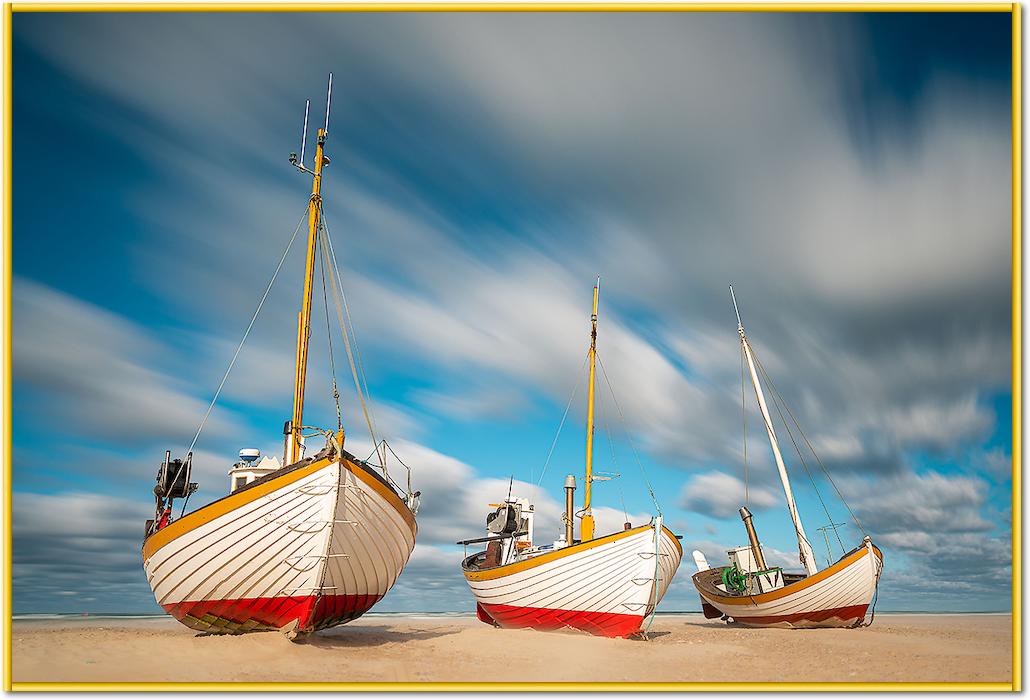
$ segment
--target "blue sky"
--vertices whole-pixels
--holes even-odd
[[[614,437],[598,426],[597,469],[623,474],[595,489],[603,529],[642,520],[654,511],[632,453],[635,444],[668,523],[713,562],[746,540],[738,516],[744,480],[738,341],[726,285],[734,284],[752,344],[866,530],[887,554],[880,609],[1007,610],[1011,575],[1010,18],[1008,14],[47,14],[14,16],[14,600],[16,612],[154,610],[138,554],[155,469],[165,449],[184,450],[304,207],[309,185],[285,160],[297,147],[305,97],[321,113],[325,76],[336,74],[324,202],[360,341],[378,420],[424,493],[418,547],[382,610],[472,610],[453,541],[479,535],[487,508],[515,477],[515,491],[535,497],[544,529],[555,529],[563,475],[583,472],[583,367],[593,278],[602,275],[598,347],[627,420],[623,427],[607,394],[601,403]],[[226,492],[228,470],[241,446],[278,453],[280,428],[290,412],[294,334],[303,255],[292,253],[197,448],[198,505]],[[771,457],[753,410],[747,419],[750,500],[761,537],[779,564],[796,565],[796,550]],[[308,418],[332,426],[324,336],[315,331]],[[829,520],[788,443],[784,451],[810,538]],[[664,604],[667,610],[697,609],[688,557]],[[342,396],[352,451],[369,445],[352,392]],[[539,488],[535,484],[575,382],[580,391]],[[815,480],[836,523],[849,518],[823,479]],[[857,526],[840,532],[848,549],[861,540]]]

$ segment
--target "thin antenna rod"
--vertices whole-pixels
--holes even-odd
[[[302,143],[300,155],[300,163],[303,167],[305,161],[304,158],[306,143],[306,135],[307,131],[310,100],[306,100],[305,111],[302,134]]]
[[[326,116],[324,132],[328,133],[328,129],[330,112],[331,102],[332,80],[332,73],[330,72],[329,76],[327,96],[326,111]]]
[[[731,295],[735,312],[738,322],[738,330],[743,330],[742,324],[734,294],[732,285],[730,285],[729,288]]]

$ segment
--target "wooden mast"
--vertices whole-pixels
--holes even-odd
[[[593,303],[591,319],[591,341],[588,355],[589,361],[587,424],[585,470],[585,484],[583,514],[581,526],[581,541],[587,541],[594,538],[594,520],[591,509],[593,441],[594,431],[595,375],[598,297],[600,280],[598,276],[593,292]]]
[[[313,175],[312,191],[308,208],[309,230],[302,305],[299,314],[295,373],[295,391],[286,458],[286,465],[291,464],[302,458],[301,436],[302,432],[309,341],[310,337],[314,270],[318,241],[318,235],[321,222],[321,178],[324,165],[328,163],[328,159],[324,157],[324,145],[327,135],[332,78],[330,74],[325,128],[318,128],[313,171],[307,171],[301,160],[300,169]]]
[[[785,465],[781,454],[773,425],[756,369],[751,349],[741,322],[731,285],[730,291],[738,321],[738,330],[758,402],[765,424],[789,510],[798,538],[800,559],[809,576],[818,572],[818,566],[814,553],[805,533],[793,495]]]

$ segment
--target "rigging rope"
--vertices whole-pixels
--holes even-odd
[[[325,240],[332,265],[330,272],[330,279],[334,292],[334,302],[336,306],[349,363],[368,429],[378,455],[379,453],[379,444],[375,436],[378,430],[370,397],[366,398],[368,394],[367,384],[360,356],[357,338],[342,285],[342,279],[332,243],[330,230],[327,219],[323,212],[322,217],[326,233]],[[386,472],[386,454],[384,450],[380,455],[382,469]],[[347,321],[345,326],[341,310],[341,300]],[[354,335],[354,346],[352,351],[350,335]],[[346,333],[349,325],[352,334]],[[335,269],[335,277],[331,274]]]
[[[220,395],[222,389],[249,335],[271,289],[281,269],[303,223],[308,213],[307,205],[305,211],[298,223],[281,257],[240,342],[236,349],[207,409],[196,433],[186,453],[192,452]]]
[[[604,409],[604,404],[603,395],[599,391],[598,398],[599,412],[601,416],[605,431],[607,435],[612,459],[612,469],[617,470],[617,462],[614,443],[607,419],[607,415]],[[621,485],[620,487],[620,498],[621,496]],[[616,471],[612,473],[618,475]],[[624,511],[625,510],[625,506],[623,502]]]
[[[661,531],[655,526],[655,551],[654,555],[655,559],[655,572],[653,580],[653,585],[649,602],[652,606],[651,615],[646,626],[642,631],[642,635],[643,639],[647,640],[649,631],[657,613],[658,595],[657,589],[660,571],[659,554],[659,544]],[[652,525],[657,525],[653,520]]]
[[[585,367],[589,354],[587,354],[584,359],[579,372],[577,374],[577,380],[574,386],[568,402],[544,463],[540,476],[537,480],[537,485],[540,484],[545,474],[559,437],[568,415],[572,403],[582,381],[583,367]],[[531,481],[532,479],[532,471],[531,473]]]
[[[385,449],[389,451],[394,457],[407,471],[407,493],[413,496],[411,478],[411,469],[397,454],[389,443],[384,439],[382,442]]]
[[[323,294],[324,310],[326,321],[328,346],[331,369],[333,397],[337,415],[337,431],[342,431],[342,416],[340,406],[340,397],[338,389],[335,366],[335,360],[332,339],[331,326],[328,305],[328,296],[325,284],[326,280],[325,257],[320,246],[317,251],[321,275]]]
[[[626,424],[624,414],[618,401],[599,354],[595,350],[595,355],[612,398],[617,410],[628,441],[645,483],[659,516],[662,515],[661,508],[648,479],[644,468],[636,448]]]
[[[868,536],[868,532],[863,528],[857,517],[835,483],[805,434],[797,420],[790,411],[789,407],[784,401],[784,407],[811,452],[815,458],[827,480],[834,489],[838,497],[848,511],[858,528],[862,531],[864,536]],[[775,394],[780,394],[769,378],[769,384]]]
[[[330,286],[333,290],[333,298],[343,339],[356,389],[368,429],[377,453],[381,461],[381,466],[386,474],[386,463],[385,452],[380,453],[380,445],[376,437],[369,411],[358,375],[343,315],[340,299],[340,288],[337,283],[337,279],[333,273],[333,269],[329,267]],[[327,228],[327,235],[321,240],[326,251],[327,258],[331,255],[331,248],[327,242],[329,237]],[[330,258],[333,262],[335,268],[335,258]],[[337,267],[336,275],[340,275]]]
[[[791,514],[796,535],[798,539],[799,547],[799,553],[804,564],[805,557],[803,544],[807,544],[812,551],[814,556],[814,549],[810,541],[804,533],[803,535],[800,520],[800,513],[796,510],[796,504],[791,510]],[[770,440],[773,441],[772,434],[774,431],[774,425],[772,417],[766,410],[763,414],[763,422],[770,435]],[[759,389],[757,376],[753,376],[756,399],[759,400]],[[752,357],[756,366],[761,367],[754,353],[752,348]],[[781,479],[785,478],[786,470],[786,464],[782,465],[784,473],[781,477]],[[742,344],[748,342],[742,335],[741,340]],[[777,448],[773,448],[775,453]],[[785,486],[785,491],[789,488]],[[817,565],[817,561],[812,563]],[[787,506],[790,508],[789,501]]]
[[[774,388],[764,367],[756,357],[755,362],[766,383],[773,389],[772,394],[774,407],[794,447],[800,461],[829,522],[835,522],[822,497],[814,478],[811,473],[787,422],[780,407],[780,403],[785,401]],[[833,528],[835,535],[842,549],[842,553],[847,553],[837,529]]]

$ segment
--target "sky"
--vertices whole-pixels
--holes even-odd
[[[613,391],[600,379],[595,469],[620,476],[594,486],[599,533],[646,521],[659,510],[688,553],[661,608],[699,610],[689,551],[701,550],[714,565],[747,539],[736,509],[747,500],[771,564],[798,568],[797,544],[750,387],[742,414],[740,350],[728,285],[733,284],[749,341],[825,468],[780,436],[802,518],[822,567],[870,535],[886,554],[877,610],[1009,610],[1011,599],[1011,44],[1009,14],[572,13],[98,14],[16,13],[13,22],[13,595],[15,612],[158,612],[143,573],[140,550],[156,469],[167,450],[184,453],[308,200],[310,181],[287,163],[299,144],[305,98],[321,121],[327,74],[335,74],[323,196],[378,424],[422,491],[418,541],[410,562],[377,611],[472,611],[455,541],[481,536],[488,507],[508,492],[535,500],[540,541],[556,536],[564,476],[584,472],[586,355],[593,279],[601,275],[597,349]],[[240,447],[281,454],[281,427],[291,411],[296,314],[300,306],[303,248],[293,247],[196,447],[192,509],[224,494]],[[334,426],[324,311],[315,303],[306,423]],[[372,451],[337,338],[336,357],[349,450],[362,456]],[[847,522],[828,548],[816,528]],[[567,404],[569,417],[546,460]]]

